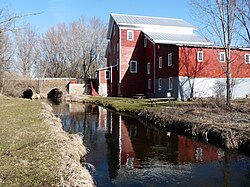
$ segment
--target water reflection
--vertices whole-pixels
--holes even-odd
[[[231,154],[209,144],[202,143],[192,139],[170,132],[163,132],[155,128],[149,124],[141,123],[137,119],[121,116],[110,112],[103,108],[92,105],[70,104],[63,103],[60,105],[53,105],[54,111],[62,120],[64,130],[73,133],[81,133],[85,143],[89,150],[86,161],[94,166],[96,170],[92,174],[95,179],[98,186],[197,186],[250,186],[250,159],[241,155],[235,154]]]

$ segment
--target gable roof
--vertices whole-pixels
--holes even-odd
[[[181,19],[167,18],[156,17],[142,16],[129,15],[117,14],[111,14],[111,15],[115,22],[119,25],[135,25],[140,26],[138,25],[151,26],[149,25],[157,26],[176,27],[180,27],[195,28],[194,26],[189,23],[188,23]]]
[[[156,17],[142,16],[131,15],[119,14],[111,14],[110,16],[107,37],[108,40],[110,40],[114,23],[115,23],[119,26],[132,28],[142,30],[148,37],[150,39],[155,43],[168,44],[178,44],[199,45],[212,45],[213,43],[193,31],[198,29],[186,21],[181,19],[167,18]]]

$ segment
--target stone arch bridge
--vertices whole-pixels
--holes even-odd
[[[87,91],[88,86],[86,85],[85,84],[83,80],[78,80],[74,78],[37,78],[33,79],[20,79],[6,80],[2,87],[3,93],[7,93],[7,95],[11,95],[17,97],[22,97],[23,93],[28,90],[31,90],[34,97],[35,98],[37,97],[46,98],[49,93],[54,89],[56,89],[60,90],[63,94],[63,95],[70,94],[88,94]],[[73,84],[68,84],[70,83],[75,83]]]

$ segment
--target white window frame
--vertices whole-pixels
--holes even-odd
[[[152,83],[150,77],[148,80],[148,89],[150,90],[151,89],[151,85]]]
[[[151,65],[149,61],[147,64],[147,74],[149,75],[151,72]]]
[[[160,77],[158,80],[158,90],[162,90],[162,79]]]
[[[106,70],[105,73],[105,78],[106,80],[110,80],[111,76],[111,71],[110,70]],[[107,77],[107,75],[108,75],[108,76]]]
[[[137,73],[137,61],[135,60],[131,60],[130,63],[130,73]],[[133,69],[133,64],[135,66]]]
[[[172,53],[168,53],[168,65],[169,67],[172,66],[173,62]]]
[[[129,41],[133,41],[134,39],[134,31],[132,30],[127,30],[127,40]],[[131,39],[130,37],[131,35]]]
[[[245,62],[246,64],[250,64],[250,54],[245,54]]]
[[[159,63],[158,66],[160,70],[162,67],[162,56],[160,56],[159,59]]]
[[[173,78],[171,77],[169,77],[169,89],[167,90],[172,90],[173,88]]]
[[[225,52],[220,52],[219,54],[219,58],[220,62],[225,62],[225,57],[226,59],[225,54]],[[224,55],[224,59],[222,60],[221,56],[222,58],[222,55]]]
[[[197,51],[197,61],[199,62],[203,62],[203,57],[204,59],[203,52],[204,51]]]
[[[144,37],[144,48],[148,47],[147,46],[147,39],[148,38]]]

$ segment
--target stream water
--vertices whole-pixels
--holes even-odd
[[[98,187],[120,186],[151,187],[179,186],[192,187],[200,186],[209,187],[250,187],[250,158],[239,154],[225,151],[213,145],[195,140],[172,132],[163,132],[152,126],[141,122],[137,119],[116,114],[106,110],[104,108],[91,105],[73,104],[60,103],[52,105],[55,114],[61,118],[64,130],[70,133],[78,133],[83,135],[83,140],[89,151],[87,155],[85,167],[89,169]]]

